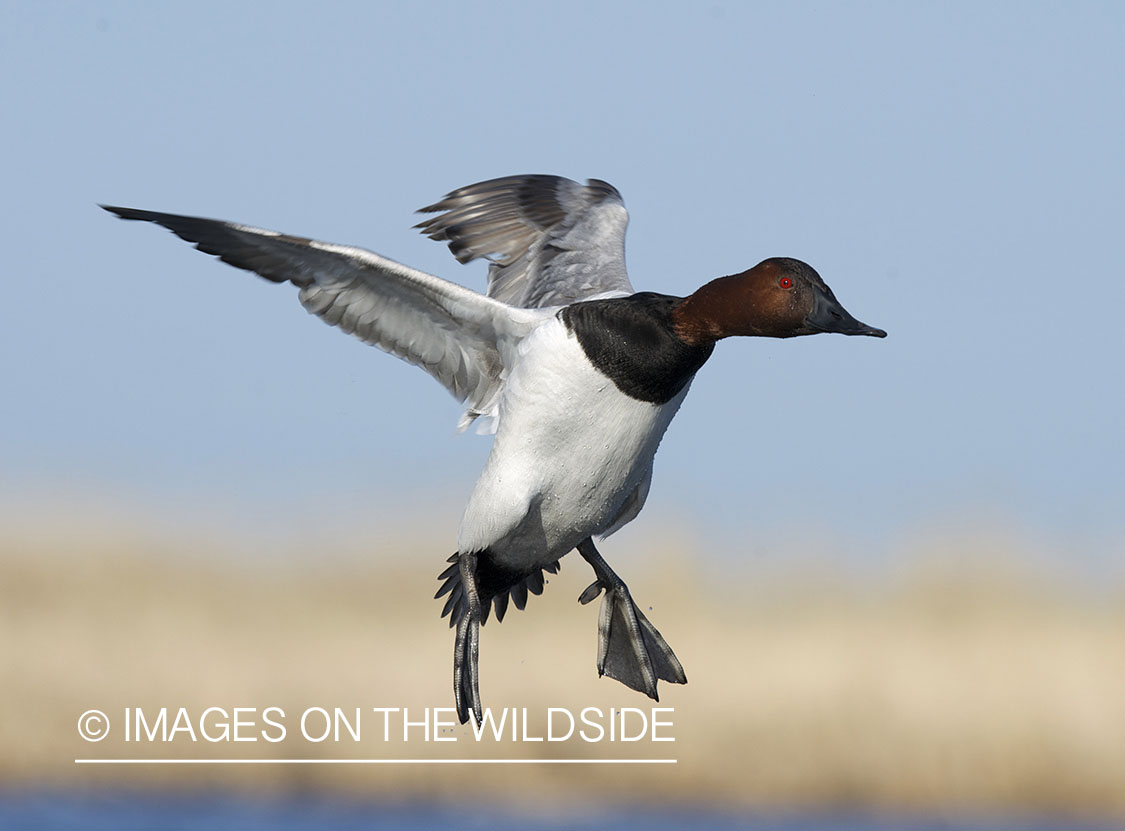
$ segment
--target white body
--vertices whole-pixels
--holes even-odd
[[[459,537],[459,551],[490,551],[499,564],[524,570],[556,561],[589,536],[609,534],[637,516],[648,494],[653,458],[662,437],[687,392],[687,386],[666,404],[653,404],[628,397],[590,363],[577,340],[553,313],[520,342],[499,402],[498,427],[492,450],[463,515]]]

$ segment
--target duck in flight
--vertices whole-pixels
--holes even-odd
[[[634,291],[626,274],[624,243],[628,216],[618,190],[595,178],[585,184],[545,174],[499,178],[461,188],[420,212],[435,214],[416,226],[429,237],[447,244],[458,261],[489,260],[488,291],[482,294],[363,249],[312,240],[230,222],[103,205],[122,219],[156,222],[208,254],[274,282],[295,284],[302,306],[325,321],[427,371],[466,406],[459,426],[496,434],[485,467],[470,496],[459,529],[458,544],[435,597],[447,596],[442,613],[456,629],[453,686],[459,720],[482,719],[478,674],[479,630],[493,608],[500,621],[511,603],[523,610],[529,594],[541,594],[546,573],[556,573],[561,558],[576,548],[596,577],[578,599],[584,605],[601,595],[597,671],[657,700],[657,682],[687,683],[675,653],[633,600],[625,583],[603,559],[595,544],[638,516],[649,492],[655,450],[694,378],[720,339],[732,336],[783,338],[827,332],[884,337],[886,333],[852,318],[812,266],[792,258],[769,258],[741,273],[717,278],[685,297]]]

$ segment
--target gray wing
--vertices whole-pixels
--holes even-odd
[[[461,429],[479,415],[494,413],[506,372],[507,356],[538,319],[527,312],[510,307],[461,286],[408,267],[363,249],[331,244],[223,221],[117,207],[101,206],[123,219],[148,221],[163,226],[201,250],[239,268],[250,270],[275,283],[292,282],[299,290],[299,301],[308,311],[348,333],[424,369],[468,407]]]
[[[481,257],[490,260],[488,296],[509,304],[529,308],[564,305],[606,293],[633,294],[626,272],[624,244],[628,215],[619,192],[611,184],[591,178],[585,186],[565,178],[543,175],[522,175],[491,180],[457,189],[440,201],[419,210],[423,213],[442,212],[416,226],[431,239],[448,242],[453,254],[462,264]]]

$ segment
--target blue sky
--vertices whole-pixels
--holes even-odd
[[[699,377],[657,456],[655,488],[638,524],[680,521],[737,554],[755,539],[810,530],[857,551],[886,547],[918,527],[984,519],[1095,556],[1119,556],[1125,528],[1121,310],[1125,307],[1121,237],[1125,212],[1125,7],[1119,4],[683,3],[11,3],[0,5],[0,97],[2,101],[4,302],[0,308],[0,496],[11,505],[104,499],[159,516],[228,516],[251,525],[302,528],[352,515],[404,527],[422,517],[452,542],[460,507],[488,450],[487,440],[453,434],[459,407],[432,379],[307,317],[291,292],[212,261],[160,229],[119,222],[95,207],[100,202],[224,218],[361,246],[480,289],[484,266],[459,267],[446,250],[412,231],[413,211],[460,184],[528,171],[607,179],[621,189],[631,213],[627,260],[635,287],[678,294],[772,256],[794,256],[814,264],[852,314],[891,333],[886,340],[834,337],[723,342]]]

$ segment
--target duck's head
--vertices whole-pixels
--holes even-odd
[[[686,342],[695,344],[710,342],[736,335],[784,338],[828,332],[885,338],[886,332],[858,321],[842,307],[829,287],[812,267],[799,260],[788,258],[769,258],[743,273],[714,279],[685,299],[674,311],[676,333]]]

